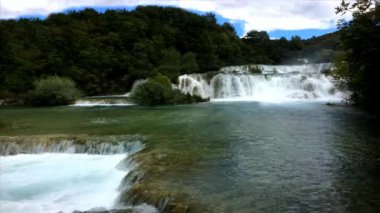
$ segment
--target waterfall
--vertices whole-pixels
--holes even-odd
[[[146,82],[148,80],[144,79],[140,79],[140,80],[135,81],[132,86],[132,89],[127,93],[120,95],[116,95],[98,96],[86,97],[76,101],[72,106],[83,107],[94,107],[99,106],[103,107],[112,106],[128,106],[135,105],[132,101],[130,97],[133,91],[140,85]]]
[[[157,213],[155,207],[144,204],[136,206],[124,206],[118,200],[119,195],[131,187],[122,183],[123,179],[138,166],[130,157],[135,153],[145,149],[142,141],[146,138],[136,135],[124,135],[92,136],[82,135],[76,136],[54,135],[52,136],[0,136],[0,151],[1,173],[0,183],[1,187],[0,194],[0,212],[16,212],[20,213],[35,212],[114,212],[142,212]]]
[[[4,156],[22,154],[60,153],[67,153],[76,154],[80,153],[85,154],[97,154],[106,155],[127,153],[130,154],[140,151],[145,148],[142,142],[143,138],[136,136],[121,135],[123,136],[92,136],[70,137],[48,136],[34,136],[26,137],[28,136],[8,137],[0,137],[0,155]]]
[[[179,81],[178,88],[184,93],[194,95],[198,95],[204,98],[209,98],[213,101],[228,100],[246,100],[275,102],[309,100],[334,101],[340,101],[345,98],[346,94],[335,87],[332,77],[326,74],[332,70],[332,64],[328,63],[323,63],[319,64],[291,65],[256,65],[234,66],[222,68],[219,72],[215,73],[197,74],[190,74],[179,76]]]
[[[104,107],[111,106],[129,106],[134,105],[131,101],[127,100],[109,100],[109,98],[113,98],[115,96],[110,96],[106,97],[101,97],[97,99],[84,99],[78,100],[72,105],[70,106],[85,107],[93,107],[100,106]]]
[[[124,96],[128,97],[132,96],[131,95],[138,86],[148,81],[145,79],[139,79],[141,80],[137,80],[133,83],[132,88],[129,93],[124,94]]]

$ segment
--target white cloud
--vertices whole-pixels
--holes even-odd
[[[153,5],[164,5],[175,6],[202,11],[209,11],[217,13],[229,19],[238,20],[244,20],[246,32],[253,29],[266,31],[279,30],[322,29],[334,28],[337,20],[341,18],[335,14],[334,8],[340,3],[340,0],[234,0],[236,1],[228,0],[107,0],[27,0],[0,0],[0,19],[14,18],[25,15],[47,15],[53,12],[59,12],[69,8],[78,7],[91,7],[95,6],[99,7],[116,6]]]

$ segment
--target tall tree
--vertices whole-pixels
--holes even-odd
[[[379,58],[380,52],[380,6],[377,1],[362,0],[358,0],[353,3],[347,3],[343,0],[340,6],[335,9],[338,14],[343,14],[348,11],[353,12],[353,20],[348,22],[342,21],[339,26],[340,28],[341,39],[343,46],[343,52],[338,59],[335,74],[336,78],[340,84],[347,87],[353,93],[350,97],[350,101],[357,105],[370,110],[380,111],[380,105],[378,101],[380,98],[380,85],[378,82],[380,78],[380,74],[379,70],[380,64]]]

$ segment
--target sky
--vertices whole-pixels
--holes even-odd
[[[336,30],[336,22],[343,17],[335,15],[335,7],[340,4],[340,0],[0,0],[0,19],[10,19],[24,17],[45,17],[51,13],[62,12],[75,9],[80,10],[87,7],[94,8],[99,11],[103,11],[108,8],[115,9],[127,9],[131,10],[138,5],[146,5],[173,6],[183,8],[199,14],[203,14],[207,12],[211,12],[215,13],[219,23],[230,22],[235,28],[239,36],[244,36],[249,30],[263,30],[267,31],[272,39],[278,39],[283,36],[289,38],[294,35],[298,35],[304,38],[308,38],[325,34]]]

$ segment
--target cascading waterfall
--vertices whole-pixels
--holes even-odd
[[[140,85],[147,81],[143,79],[139,80],[135,81],[130,92],[120,95],[97,96],[95,96],[81,99],[76,101],[72,106],[84,107],[88,107],[103,106],[101,107],[110,106],[130,106],[135,104],[130,100],[131,93]]]
[[[144,79],[139,79],[141,80],[137,80],[133,83],[132,88],[129,93],[123,94],[127,97],[130,97],[131,95],[138,86],[146,82],[148,80]]]
[[[332,77],[324,73],[331,71],[332,67],[331,63],[322,63],[320,64],[290,65],[257,65],[235,66],[222,68],[219,73],[211,74],[193,74],[183,75],[179,77],[179,83],[178,87],[182,92],[194,95],[199,95],[204,98],[209,98],[214,101],[233,100],[245,100],[274,102],[293,101],[305,100],[340,101],[347,95],[343,92],[338,90],[333,83]]]
[[[184,94],[198,95],[204,98],[208,98],[212,101],[248,101],[271,102],[281,102],[304,101],[308,100],[315,101],[339,102],[343,100],[347,97],[347,92],[341,91],[335,87],[332,76],[330,74],[332,67],[332,63],[320,63],[318,64],[288,65],[249,65],[224,67],[220,71],[201,74],[187,74],[179,76],[178,85],[173,85],[173,88],[180,89]],[[131,93],[140,85],[147,81],[145,79],[139,79],[133,85],[131,91],[123,95],[115,96],[92,97],[78,101],[73,106],[121,106],[134,105],[130,99]]]
[[[154,207],[145,205],[126,207],[121,205],[117,202],[119,194],[128,187],[119,185],[129,172],[137,166],[127,157],[144,149],[143,137],[123,135],[125,136],[80,136],[76,137],[58,136],[34,136],[0,137],[0,160],[1,164],[0,185],[0,212],[72,212],[76,211],[107,212],[113,209],[128,209],[133,212],[157,212]]]
[[[86,136],[70,138],[71,137],[58,137],[60,136],[52,137],[28,137],[24,136],[12,137],[0,137],[0,155],[4,156],[22,154],[60,153],[83,154],[97,154],[104,155],[121,154],[125,153],[132,154],[145,148],[141,140],[145,139],[138,136],[133,136],[125,135],[123,136],[106,136],[92,137]]]

